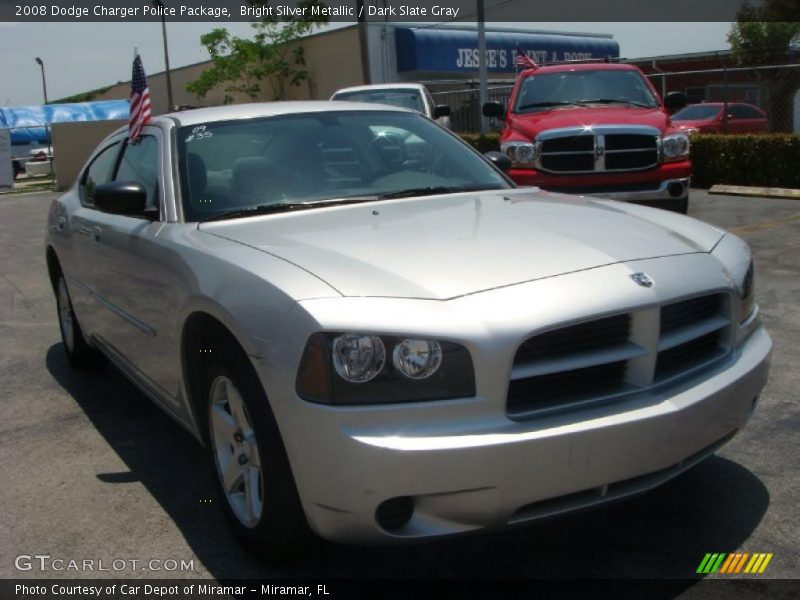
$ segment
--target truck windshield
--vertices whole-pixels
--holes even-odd
[[[515,112],[531,112],[537,110],[545,110],[551,107],[558,106],[597,104],[620,104],[654,108],[658,106],[658,101],[648,87],[639,72],[626,70],[577,70],[551,73],[536,73],[526,78],[522,83],[516,102]]]

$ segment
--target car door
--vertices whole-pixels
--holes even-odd
[[[95,333],[104,349],[122,361],[126,367],[160,399],[177,408],[179,369],[174,368],[175,356],[171,355],[176,343],[173,325],[176,321],[175,313],[182,304],[177,297],[176,272],[182,264],[175,255],[173,247],[163,234],[166,228],[176,225],[165,222],[163,137],[158,127],[147,127],[135,143],[125,139],[114,172],[113,181],[130,181],[142,184],[147,192],[146,210],[140,215],[125,215],[93,210],[92,234],[95,270],[92,285],[102,309],[102,316]]]
[[[765,120],[757,118],[761,116],[754,108],[741,104],[734,104],[729,106],[729,131],[736,134],[751,133],[762,131],[765,129]]]
[[[744,127],[743,131],[749,133],[756,133],[766,131],[766,119],[764,114],[760,110],[753,106],[747,105],[740,105],[740,109]]]
[[[94,191],[96,187],[112,180],[121,147],[122,135],[109,140],[96,151],[79,177],[78,188],[78,202],[70,215],[69,235],[62,249],[61,261],[74,310],[85,335],[92,337],[98,333],[106,316],[102,303],[98,299],[96,289],[99,284],[101,268],[97,262],[103,258],[98,254],[95,236],[99,225],[98,221],[99,213],[94,207]]]

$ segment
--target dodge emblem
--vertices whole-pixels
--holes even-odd
[[[653,287],[654,283],[653,279],[646,274],[642,272],[638,272],[630,275],[634,282],[643,287],[649,288]]]

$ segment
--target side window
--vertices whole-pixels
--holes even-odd
[[[159,161],[159,147],[158,140],[153,136],[142,136],[136,144],[126,143],[122,158],[114,181],[132,181],[142,184],[147,192],[146,206],[148,210],[158,211],[159,206],[158,189]]]
[[[762,117],[756,110],[751,107],[743,105],[733,105],[729,107],[729,113],[733,118],[738,119],[754,119]]]
[[[85,172],[81,185],[81,188],[84,202],[89,205],[93,205],[93,200],[94,190],[97,186],[111,181],[113,170],[118,155],[119,145],[119,141],[104,149],[101,153],[96,156]]]
[[[742,113],[742,118],[753,119],[758,119],[763,117],[761,115],[754,107],[742,105],[740,108]]]

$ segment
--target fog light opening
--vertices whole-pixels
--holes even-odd
[[[380,527],[388,532],[393,532],[399,530],[409,522],[414,512],[414,499],[411,497],[397,497],[382,502],[377,508],[375,514],[376,521]]]
[[[684,184],[679,182],[673,182],[668,185],[668,192],[670,196],[676,198],[682,196],[684,192]]]

